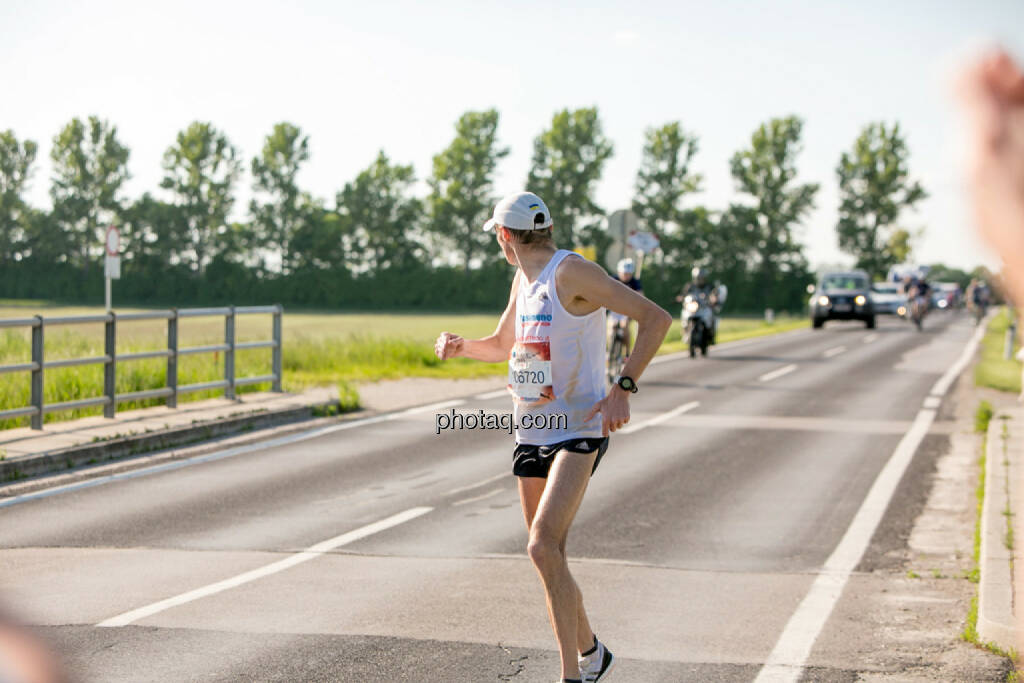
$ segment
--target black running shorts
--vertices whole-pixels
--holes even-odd
[[[517,444],[514,451],[513,462],[513,474],[520,477],[534,477],[546,479],[556,454],[563,450],[570,452],[586,454],[596,450],[597,454],[592,470],[593,474],[608,447],[609,437],[596,438],[595,437],[572,439],[548,445]]]

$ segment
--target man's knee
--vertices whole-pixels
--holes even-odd
[[[548,571],[557,567],[565,561],[563,547],[558,539],[549,534],[535,531],[530,536],[527,548],[527,553],[534,565],[542,572]]]

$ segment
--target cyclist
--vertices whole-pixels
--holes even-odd
[[[607,330],[608,348],[611,348],[617,328],[623,330],[625,342],[625,355],[628,359],[632,347],[631,338],[630,319],[626,316],[608,309]],[[643,289],[640,279],[635,276],[635,262],[629,258],[624,258],[617,262],[616,271],[617,279],[634,291],[643,295]]]

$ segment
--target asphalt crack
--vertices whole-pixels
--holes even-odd
[[[513,656],[512,651],[499,643],[498,647],[505,652],[508,657],[508,665],[516,669],[508,673],[499,673],[497,678],[501,681],[510,681],[525,670],[525,662],[529,659],[528,655],[517,657]]]

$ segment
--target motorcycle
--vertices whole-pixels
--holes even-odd
[[[684,339],[688,340],[689,352],[691,358],[695,357],[698,349],[703,356],[707,356],[708,348],[711,343],[714,326],[714,311],[706,293],[685,295],[681,316],[682,334]]]
[[[906,313],[907,319],[914,323],[918,331],[923,330],[923,320],[928,309],[927,297],[921,296],[913,296],[908,303],[909,308]]]

